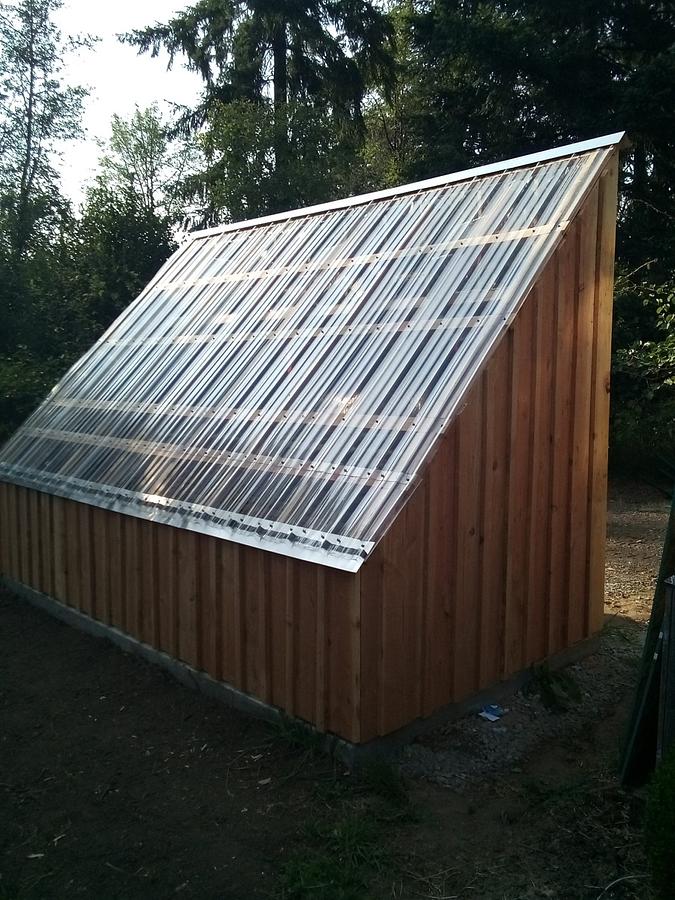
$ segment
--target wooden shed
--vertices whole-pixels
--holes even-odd
[[[1,570],[6,583],[95,620],[138,647],[149,646],[247,696],[357,744],[382,736],[509,677],[595,633],[602,623],[611,318],[618,151],[622,134],[610,136],[369,195],[195,233],[166,263],[152,282],[71,370],[0,452]]]

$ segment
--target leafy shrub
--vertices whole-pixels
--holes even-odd
[[[675,445],[675,280],[658,283],[637,279],[637,274],[620,274],[616,278],[615,298],[614,351],[612,373],[611,459],[613,467],[644,474],[653,470],[661,457],[672,458]]]

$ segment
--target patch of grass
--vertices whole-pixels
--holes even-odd
[[[650,782],[646,807],[645,826],[645,842],[655,896],[661,900],[672,898],[675,877],[675,747],[673,747],[662,762]]]
[[[391,805],[398,807],[403,807],[407,805],[409,800],[406,786],[398,769],[385,758],[375,758],[365,764],[359,773],[360,779],[364,786],[373,794]]]
[[[377,820],[371,815],[352,813],[333,823],[316,821],[305,826],[306,845],[297,849],[283,867],[280,880],[280,895],[283,900],[305,900],[309,898],[321,898],[325,900],[362,900],[366,897],[369,883],[385,863],[387,855],[382,845],[380,830]]]

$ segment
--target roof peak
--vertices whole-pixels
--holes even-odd
[[[452,173],[373,192],[355,195],[337,200],[213,227],[192,232],[189,237],[194,240],[219,234],[248,229],[283,221],[366,204],[374,201],[387,199],[447,185],[488,175],[494,174],[616,145],[620,145],[626,137],[625,130],[590,139],[489,164],[474,167]]]

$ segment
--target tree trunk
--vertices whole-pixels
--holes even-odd
[[[26,140],[23,157],[16,216],[15,251],[18,257],[23,256],[27,245],[30,233],[30,223],[29,204],[33,179],[33,136],[35,93],[35,72],[36,64],[34,48],[35,44],[35,21],[31,11],[28,24],[29,40],[27,59],[29,68],[28,93],[26,108]]]
[[[287,46],[287,33],[286,22],[282,20],[276,20],[272,35],[273,71],[274,133],[274,148],[277,195],[274,199],[274,205],[279,209],[286,208],[289,198],[288,158],[289,154],[287,105],[288,99]]]

